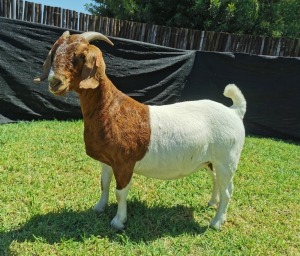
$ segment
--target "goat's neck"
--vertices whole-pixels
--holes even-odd
[[[85,89],[83,90],[79,93],[82,112],[84,119],[87,118],[91,118],[95,114],[99,114],[99,111],[105,110],[110,105],[121,97],[126,96],[116,88],[109,79],[106,79],[101,81],[98,87],[94,89]]]
[[[141,159],[146,153],[150,139],[150,129],[149,110],[148,106],[138,102],[119,91],[110,80],[107,79],[100,83],[97,88],[84,90],[80,93],[81,106],[84,119],[84,135],[87,154],[93,158],[109,165],[125,163],[134,166],[135,162]]]

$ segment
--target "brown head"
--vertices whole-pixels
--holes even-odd
[[[87,32],[80,34],[71,35],[67,30],[54,44],[52,48],[49,52],[46,61],[44,62],[42,75],[38,78],[34,79],[35,82],[39,82],[48,78],[49,86],[49,90],[56,95],[62,95],[71,90],[79,92],[82,89],[96,88],[99,84],[99,81],[105,77],[105,64],[100,49],[95,46],[90,44],[91,41],[96,40],[103,40],[112,45],[113,44],[107,37],[100,33],[96,32]]]

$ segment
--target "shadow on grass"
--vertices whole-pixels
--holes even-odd
[[[142,242],[146,243],[164,236],[170,236],[175,237],[181,234],[201,234],[205,232],[208,227],[202,227],[193,219],[193,208],[182,206],[174,206],[169,208],[159,206],[149,207],[142,203],[137,201],[128,202],[128,221],[126,224],[127,229],[120,235],[110,227],[110,222],[117,210],[117,204],[109,205],[104,213],[98,215],[91,209],[84,211],[63,210],[59,212],[55,212],[34,216],[18,229],[12,231],[0,233],[0,255],[4,255],[8,254],[10,244],[14,241],[18,242],[31,241],[33,242],[38,240],[50,244],[58,243],[62,241],[70,240],[75,241],[83,241],[91,236],[102,237],[107,237],[109,240],[123,243],[122,237],[127,236],[126,240],[136,243]]]

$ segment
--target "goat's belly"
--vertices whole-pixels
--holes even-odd
[[[134,169],[134,173],[148,177],[166,180],[174,179],[178,179],[191,174],[203,168],[207,167],[207,161],[201,157],[201,159],[198,158],[197,155],[189,154],[180,154],[176,155],[171,152],[168,152],[172,154],[151,154],[151,152],[148,152],[143,159],[137,162]]]

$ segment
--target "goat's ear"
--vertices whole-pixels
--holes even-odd
[[[96,47],[92,45],[90,45],[87,53],[85,57],[85,62],[82,69],[81,76],[82,81],[80,82],[79,87],[82,89],[95,89],[99,84],[99,78],[97,74],[97,69],[100,65],[102,60],[102,54],[100,50]]]

